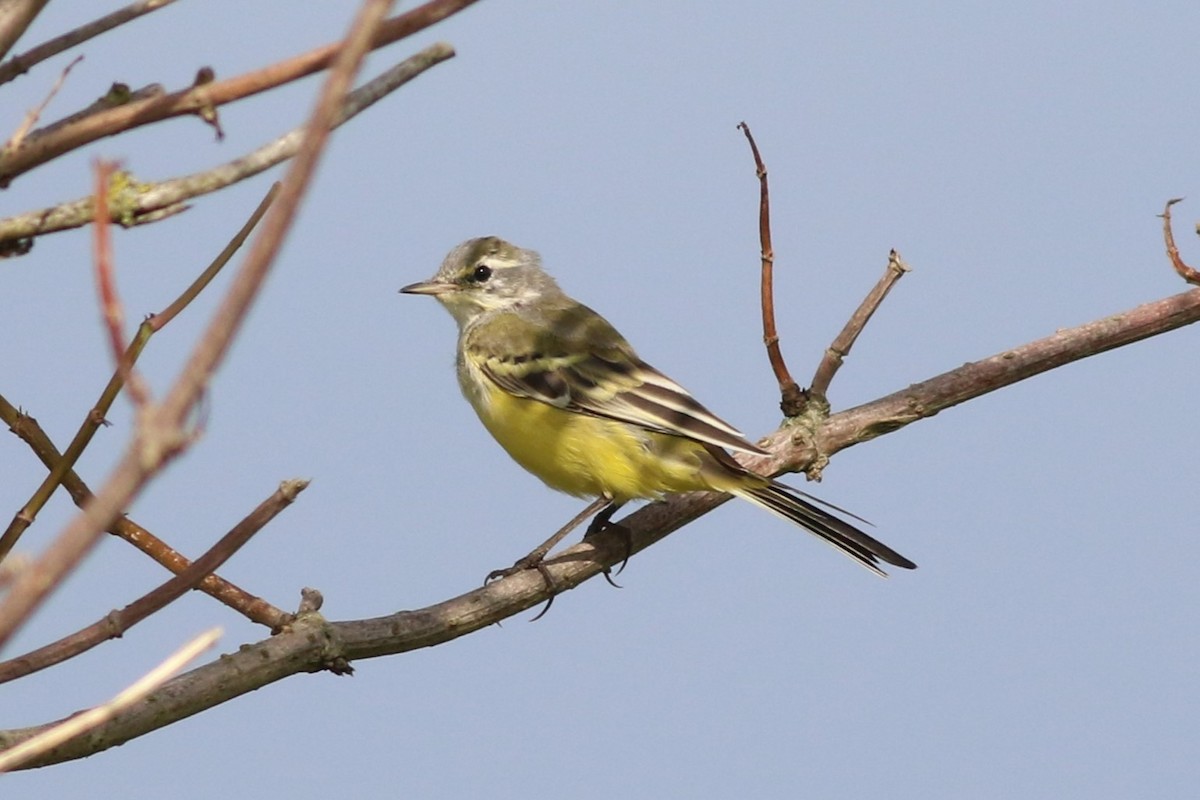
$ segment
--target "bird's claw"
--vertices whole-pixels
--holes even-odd
[[[549,610],[552,605],[558,590],[557,585],[544,561],[544,555],[535,553],[517,560],[511,567],[494,570],[487,575],[484,582],[485,586],[496,580],[502,579],[530,569],[536,569],[542,578],[549,595],[545,606],[529,621],[534,622],[542,618]]]

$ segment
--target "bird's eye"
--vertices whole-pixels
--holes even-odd
[[[472,274],[471,279],[473,282],[480,283],[486,282],[491,276],[494,271],[486,265],[481,264],[475,268]]]

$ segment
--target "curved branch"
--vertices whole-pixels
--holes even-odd
[[[294,674],[326,670],[345,672],[349,660],[395,654],[446,642],[490,625],[547,600],[551,594],[538,571],[528,570],[427,608],[357,621],[329,622],[315,613],[304,614],[281,634],[226,655],[174,679],[134,708],[82,739],[64,745],[26,766],[42,766],[87,756],[145,734]],[[958,368],[869,403],[830,416],[816,438],[819,453],[830,454],[897,429],[968,400],[1073,361],[1200,321],[1200,289],[1195,289],[1049,336]],[[639,552],[728,499],[726,494],[688,493],[650,504],[545,563],[557,588],[567,590],[619,563],[630,552]],[[781,428],[766,440],[774,455],[746,461],[749,466],[774,474],[792,471],[819,454],[793,440],[790,428]],[[0,747],[15,745],[47,726],[0,731]]]

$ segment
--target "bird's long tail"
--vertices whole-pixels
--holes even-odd
[[[762,486],[742,486],[729,489],[731,493],[751,502],[813,533],[879,576],[886,577],[886,573],[877,565],[881,562],[907,569],[915,569],[916,564],[849,523],[805,500],[803,493],[774,480]]]

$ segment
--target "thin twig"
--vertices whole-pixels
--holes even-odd
[[[302,137],[304,128],[298,128],[247,154],[208,170],[155,183],[129,181],[119,212],[112,215],[113,221],[128,226],[156,221],[155,214],[165,208],[183,211],[185,201],[214,192],[262,172],[295,155]],[[446,43],[435,43],[392,67],[346,96],[334,124],[340,125],[429,69],[455,56],[453,48]],[[30,237],[77,228],[90,223],[94,216],[93,197],[89,196],[0,220],[0,243],[28,241]]]
[[[0,83],[5,83],[24,73],[37,64],[79,44],[138,17],[171,4],[174,0],[140,0],[45,42],[25,52],[12,57],[0,65]]]
[[[782,354],[776,329],[773,293],[773,273],[774,255],[771,239],[768,178],[767,171],[748,125],[743,121],[737,127],[742,130],[751,148],[760,185],[759,231],[761,254],[761,305],[764,342],[771,367],[779,386],[781,398],[780,407],[785,417],[796,417],[803,411],[808,397],[791,376]]]
[[[898,280],[911,269],[896,250],[892,250],[884,273],[876,284],[860,304],[844,327],[826,351],[815,373],[809,390],[814,397],[825,398],[831,381],[859,335],[873,314]]]
[[[61,89],[67,77],[74,66],[84,59],[81,55],[75,58],[63,69],[55,83],[42,102],[36,108],[29,111],[18,128],[10,138],[3,150],[15,150],[19,148],[27,135],[51,101]]]
[[[1200,272],[1183,261],[1175,244],[1171,223],[1171,206],[1182,201],[1183,198],[1175,198],[1168,201],[1161,216],[1163,220],[1163,234],[1168,256],[1176,272],[1186,281],[1194,285],[1200,285]]]
[[[341,48],[341,43],[335,43],[239,76],[198,86],[192,86],[163,96],[126,104],[90,116],[75,125],[43,135],[39,131],[32,132],[20,150],[0,155],[0,189],[14,178],[65,153],[102,138],[177,116],[197,114],[277,87],[329,68]],[[388,20],[380,25],[369,46],[376,49],[425,29],[473,4],[476,0],[432,0],[424,4]]]
[[[198,585],[205,576],[216,570],[280,512],[291,504],[308,485],[308,480],[294,479],[282,482],[277,490],[244,518],[185,570],[118,611],[113,611],[91,625],[38,649],[0,663],[0,683],[5,683],[65,661],[86,651],[107,640],[123,636],[129,629]]]
[[[107,703],[76,715],[0,754],[0,772],[9,771],[87,732],[112,719],[125,710],[138,703],[165,683],[176,673],[217,641],[222,634],[222,628],[214,628],[195,637],[144,676],[124,690]]]
[[[250,620],[274,631],[286,623],[289,615],[268,602],[213,574],[205,577],[197,588]],[[190,561],[142,526],[126,516],[119,516],[106,528],[107,532],[126,541],[174,574],[182,573],[190,565]],[[33,417],[18,411],[0,394],[0,418],[25,442],[48,470],[61,463],[63,457]],[[60,481],[78,508],[84,508],[94,495],[74,470],[68,470]]]
[[[194,282],[160,313],[152,315],[145,320],[122,355],[117,367],[97,402],[88,413],[65,452],[23,507],[18,511],[0,539],[0,563],[4,559],[47,502],[66,474],[70,472],[90,442],[97,429],[103,424],[111,406],[124,384],[124,377],[133,367],[152,335],[163,328],[189,304],[212,280],[241,246],[262,217],[278,192],[278,182],[271,188],[247,221],[222,251]]]
[[[95,164],[96,186],[94,200],[96,210],[93,241],[93,257],[102,313],[113,358],[121,385],[127,386],[130,397],[136,408],[143,408],[150,400],[148,384],[132,369],[132,362],[125,358],[124,312],[116,286],[113,265],[113,258],[108,207],[108,200],[111,178],[117,167],[115,162],[101,160]]]

